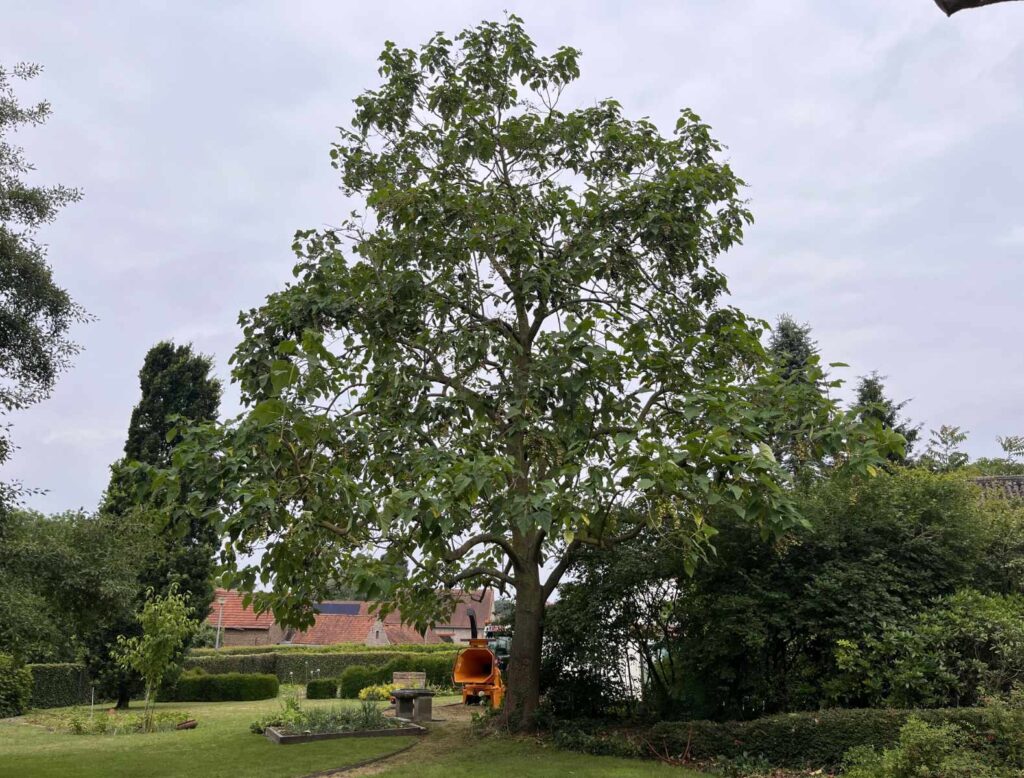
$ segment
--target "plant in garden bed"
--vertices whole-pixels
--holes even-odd
[[[280,715],[254,722],[250,727],[251,732],[262,735],[268,727],[275,727],[285,734],[331,734],[389,729],[402,726],[404,722],[385,716],[381,707],[373,700],[365,700],[357,707],[334,706],[327,708],[302,709],[297,700],[286,700]]]
[[[60,711],[56,711],[35,715],[29,718],[30,723],[45,727],[53,731],[81,735],[121,735],[174,730],[177,726],[191,719],[191,714],[186,711],[154,711],[139,713],[116,712],[105,710],[92,711],[86,708],[77,707]]]
[[[392,693],[395,689],[400,688],[400,684],[380,684],[368,686],[362,689],[358,694],[358,699],[365,701],[386,701],[390,699]]]

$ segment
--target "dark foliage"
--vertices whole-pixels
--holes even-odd
[[[162,691],[159,697],[160,701],[207,702],[259,700],[276,698],[279,692],[279,682],[276,676],[269,674],[254,674],[232,673],[212,675],[192,671],[182,673],[171,687]]]

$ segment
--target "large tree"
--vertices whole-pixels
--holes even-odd
[[[131,462],[160,468],[170,466],[172,450],[180,438],[174,432],[176,424],[209,421],[217,418],[222,389],[219,380],[212,375],[212,358],[195,352],[191,346],[162,341],[148,350],[139,374],[141,397],[131,416],[123,459],[112,465],[112,476],[102,509],[105,514],[126,515],[144,508],[139,501]],[[219,536],[213,524],[203,517],[185,517],[164,514],[151,518],[160,523],[161,548],[153,553],[140,572],[142,590],[152,588],[162,596],[174,585],[187,597],[194,617],[204,618],[213,596],[212,577]]]
[[[113,465],[111,479],[100,512],[120,518],[127,524],[145,523],[156,538],[153,546],[139,564],[137,583],[137,607],[141,607],[143,594],[149,590],[162,597],[175,590],[186,598],[190,618],[201,620],[206,616],[213,598],[213,580],[220,535],[210,516],[204,511],[186,512],[180,507],[188,488],[184,484],[161,510],[154,510],[139,498],[139,467],[162,468],[170,466],[172,452],[181,437],[175,432],[178,425],[210,421],[217,418],[221,393],[220,381],[212,375],[213,365],[211,358],[195,352],[190,345],[177,345],[163,340],[148,351],[139,374],[141,398],[132,413],[123,458]],[[111,664],[114,642],[122,636],[138,637],[140,626],[133,611],[112,625],[93,653],[103,658],[104,667],[116,690],[119,707],[126,707],[139,679]]]
[[[8,138],[21,127],[43,124],[51,112],[47,101],[27,106],[19,104],[11,79],[27,80],[39,75],[40,66],[21,64],[9,71],[0,65],[0,417],[43,400],[48,396],[58,376],[67,366],[78,348],[67,336],[72,324],[85,320],[86,314],[55,281],[46,259],[45,247],[35,239],[39,228],[52,221],[63,206],[80,198],[79,191],[59,185],[43,186],[29,183],[24,179],[35,169],[26,159],[22,148],[11,143]],[[11,445],[5,427],[0,427],[0,465],[9,457]],[[0,513],[14,491],[13,486],[0,484]]]
[[[799,520],[761,423],[784,408],[789,385],[767,366],[759,326],[721,300],[727,282],[713,260],[740,240],[749,218],[736,175],[719,158],[720,146],[695,114],[683,110],[669,138],[647,120],[628,120],[614,99],[567,111],[559,107],[563,91],[577,78],[579,52],[567,47],[541,57],[517,18],[483,24],[449,39],[439,33],[417,52],[388,43],[381,57],[381,86],[358,97],[353,125],[330,151],[346,192],[366,207],[337,228],[298,234],[296,283],[242,317],[245,339],[232,359],[248,412],[233,423],[194,428],[174,452],[175,469],[157,475],[156,488],[174,496],[188,482],[193,510],[204,511],[212,495],[220,499],[232,562],[260,547],[234,580],[251,591],[263,580],[273,588],[254,597],[285,623],[308,624],[321,593],[340,578],[423,628],[452,604],[447,588],[495,584],[515,591],[515,609],[505,721],[528,727],[537,704],[544,606],[583,544],[615,545],[649,524],[674,537],[686,569],[697,566],[714,531],[705,519],[708,504],[724,506],[770,533]],[[818,413],[804,434],[810,446],[843,450],[847,440],[830,403],[819,395]],[[862,466],[878,457],[859,448],[844,455]],[[409,568],[407,578],[388,574],[396,563]]]

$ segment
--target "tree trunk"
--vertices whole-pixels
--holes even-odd
[[[511,644],[502,723],[509,729],[517,731],[530,731],[536,727],[535,715],[539,706],[541,652],[545,603],[539,577],[539,567],[534,563],[526,566],[516,574],[516,592],[514,629]]]
[[[118,679],[117,684],[117,704],[115,707],[119,710],[128,710],[128,705],[131,701],[132,697],[132,684],[124,677]]]

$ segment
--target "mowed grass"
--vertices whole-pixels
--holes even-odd
[[[76,735],[53,732],[27,722],[24,717],[0,721],[0,777],[5,778],[66,778],[70,776],[89,778],[174,778],[181,775],[191,778],[212,778],[250,776],[261,778],[289,778],[349,765],[398,750],[414,741],[414,737],[352,738],[295,745],[281,746],[249,731],[251,721],[280,709],[279,700],[251,702],[198,703],[159,703],[158,709],[188,711],[199,722],[196,730],[124,735]],[[307,707],[352,703],[327,700],[302,702]],[[96,715],[107,715],[99,707]]]

